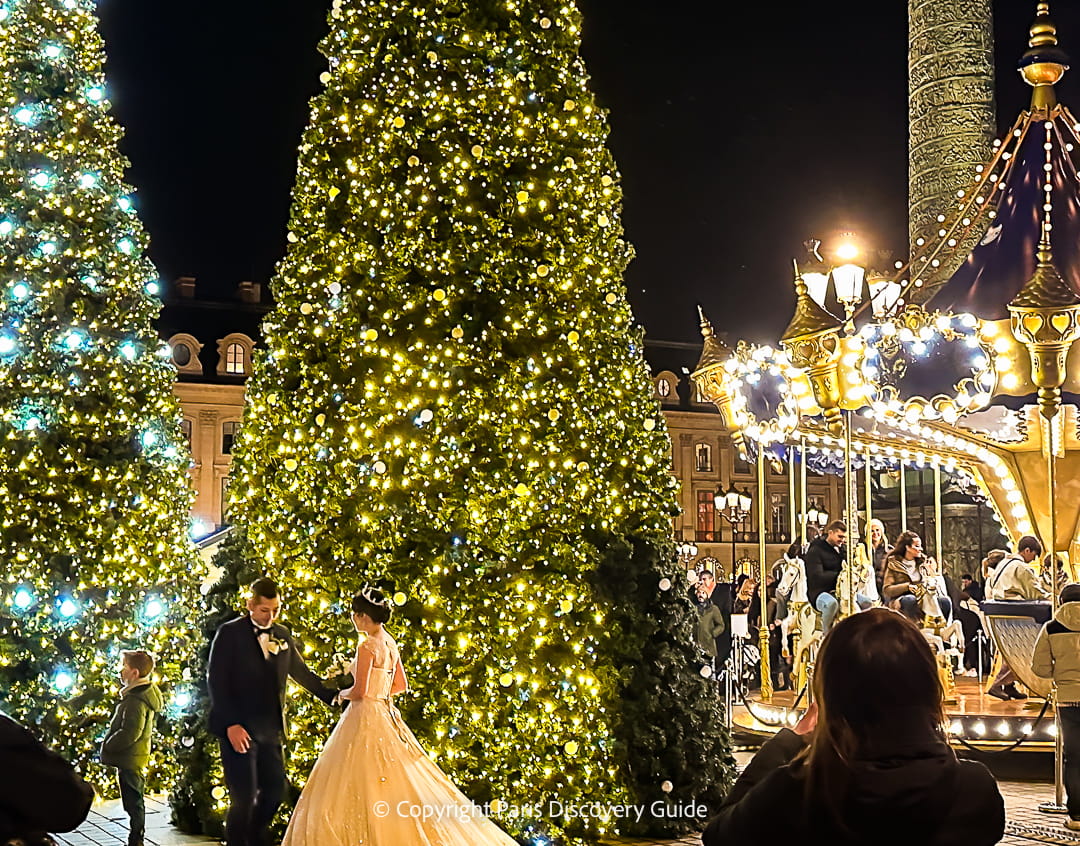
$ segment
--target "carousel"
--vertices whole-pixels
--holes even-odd
[[[1080,560],[1080,247],[1080,121],[1056,98],[1055,85],[1069,68],[1046,3],[1040,3],[1019,72],[1033,90],[1030,108],[1022,113],[948,209],[942,209],[934,236],[917,240],[913,257],[881,275],[839,255],[834,265],[795,263],[796,310],[777,345],[724,344],[702,313],[703,354],[692,378],[703,396],[719,408],[738,448],[756,463],[760,491],[765,489],[766,466],[783,464],[789,480],[791,536],[806,541],[806,472],[835,473],[843,479],[848,561],[836,587],[842,614],[857,613],[855,599],[872,572],[873,551],[860,532],[873,517],[870,480],[888,472],[899,478],[902,503],[907,467],[930,472],[935,482],[932,548],[944,573],[952,567],[942,546],[942,486],[958,487],[993,509],[1003,537],[1013,548],[1025,534],[1038,537],[1047,556],[1045,583],[1050,597],[1046,602],[986,603],[979,610],[998,659],[1012,669],[1031,695],[1023,705],[986,696],[989,681],[955,675],[947,654],[941,660],[953,742],[982,749],[1048,749],[1057,743],[1050,682],[1030,672],[1035,636],[1055,608],[1058,585],[1075,579],[1074,562]],[[792,692],[773,693],[767,626],[760,626],[760,690],[749,696],[739,722],[747,729],[764,732],[795,723],[807,704],[816,646],[821,638],[819,613],[804,604],[787,612],[796,615],[792,654],[797,682]],[[758,511],[760,585],[767,581],[765,508]],[[946,621],[929,608],[927,622],[944,640]],[[901,530],[906,530],[907,508],[901,508]]]

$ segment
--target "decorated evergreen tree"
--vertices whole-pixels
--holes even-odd
[[[199,584],[188,533],[188,455],[179,430],[179,410],[171,392],[173,368],[161,355],[152,323],[159,307],[153,268],[144,256],[146,240],[123,176],[125,162],[117,150],[121,131],[109,115],[103,77],[103,44],[97,31],[93,0],[6,0],[0,3],[0,508],[0,707],[36,728],[59,752],[76,761],[101,786],[112,784],[104,768],[85,766],[93,759],[115,702],[120,649],[139,647],[155,653],[173,709],[186,701],[183,668],[192,633],[184,621]],[[166,737],[151,768],[150,788],[160,788],[175,768],[163,766]]]
[[[390,628],[399,641],[414,691],[400,702],[407,718],[438,762],[472,799],[492,806],[504,825],[523,836],[562,834],[569,840],[635,827],[612,819],[568,819],[553,804],[637,802],[647,806],[641,828],[659,832],[686,830],[694,820],[662,817],[675,803],[717,799],[731,778],[731,762],[714,687],[698,674],[685,576],[672,561],[671,519],[677,508],[668,439],[620,277],[631,254],[621,232],[619,177],[605,144],[607,128],[579,57],[580,16],[573,3],[531,0],[335,0],[324,50],[330,65],[302,142],[287,253],[272,284],[278,305],[263,327],[267,348],[249,385],[244,428],[234,451],[233,512],[269,573],[283,581],[286,615],[304,640],[310,664],[323,672],[351,639],[347,598],[368,581],[385,589],[399,607]],[[292,702],[291,775],[302,785],[335,715],[306,696]]]

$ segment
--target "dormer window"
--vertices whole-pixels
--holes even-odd
[[[203,346],[191,334],[179,333],[168,339],[168,343],[171,349],[171,360],[179,373],[184,373],[202,375],[203,371],[199,355]]]
[[[237,376],[245,377],[251,375],[252,357],[254,346],[252,339],[242,333],[233,333],[218,341],[218,364],[217,371],[218,375]]]

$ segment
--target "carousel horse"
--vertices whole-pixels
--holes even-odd
[[[807,586],[804,562],[801,557],[785,554],[782,560],[780,578],[777,585],[777,593],[787,599],[787,613],[781,622],[782,630],[782,642],[786,651],[789,635],[793,641],[791,661],[795,689],[800,690],[805,686],[818,644],[822,636],[820,629],[820,616],[807,600]]]
[[[877,592],[875,573],[864,546],[860,543],[854,547],[854,563],[849,557],[844,563],[837,581],[836,595],[841,611],[841,617],[846,615],[847,608],[856,607],[852,593],[853,588],[855,596],[861,595],[876,603],[880,601]]]

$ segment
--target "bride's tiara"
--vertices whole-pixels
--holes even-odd
[[[366,601],[375,606],[385,608],[389,606],[385,598],[377,599],[374,595],[374,589],[369,586],[364,586],[361,591],[360,594]]]

